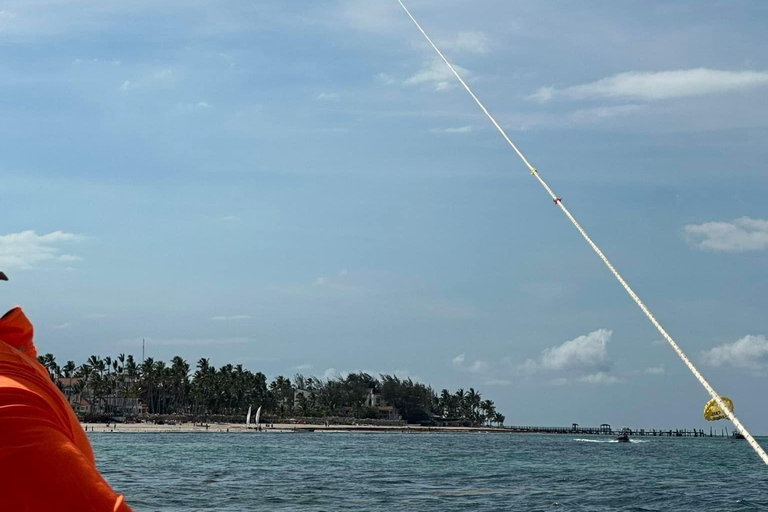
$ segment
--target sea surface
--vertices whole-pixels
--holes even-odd
[[[745,442],[724,438],[643,438],[629,444],[612,442],[608,438],[559,435],[499,434],[317,433],[89,433],[100,472],[137,512],[248,511],[457,511],[461,510],[580,511],[737,511],[768,510],[768,469]],[[758,439],[766,447],[768,438]]]

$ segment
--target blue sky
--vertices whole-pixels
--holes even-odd
[[[0,3],[0,266],[11,278],[0,295],[6,307],[21,303],[36,326],[38,347],[61,360],[140,352],[143,337],[151,357],[211,358],[213,364],[240,363],[271,376],[301,372],[320,376],[358,370],[413,376],[438,388],[477,387],[507,415],[507,424],[628,424],[636,427],[710,427],[700,416],[706,394],[543,191],[439,61],[395,1],[113,2],[7,0]],[[768,361],[766,310],[768,215],[764,201],[768,188],[768,69],[765,2],[571,2],[422,0],[409,2],[410,9],[527,156],[718,391],[734,399],[737,414],[751,430],[768,435],[768,412],[762,407]]]

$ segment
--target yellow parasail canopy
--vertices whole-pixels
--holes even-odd
[[[715,421],[727,418],[726,414],[724,412],[717,404],[714,399],[710,399],[706,404],[703,411],[704,417],[707,421]],[[732,412],[734,408],[733,403],[730,399],[722,395],[721,398],[731,412]]]

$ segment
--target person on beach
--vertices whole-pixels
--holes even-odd
[[[37,360],[36,348],[33,343],[33,327],[18,305],[0,318],[0,510],[9,512],[55,510],[59,512],[131,512],[122,495],[115,493],[96,469],[93,453],[87,437],[68,401],[52,381],[47,371]]]

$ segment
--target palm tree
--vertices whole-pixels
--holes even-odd
[[[489,400],[483,400],[480,404],[480,408],[483,413],[483,419],[487,422],[488,426],[494,420],[496,411],[495,410],[495,406],[493,401],[488,399]]]
[[[480,423],[479,418],[478,409],[480,405],[481,399],[481,395],[472,388],[471,387],[466,396],[468,412],[469,412],[469,418],[472,423],[476,424]]]
[[[186,411],[187,399],[189,391],[189,374],[190,366],[184,359],[179,356],[175,356],[172,361],[171,368],[171,374],[173,383],[174,395],[174,412]]]
[[[240,415],[250,405],[261,406],[266,414],[287,414],[296,409],[304,416],[350,414],[356,417],[365,417],[376,412],[366,409],[366,402],[371,390],[380,390],[384,403],[395,406],[407,421],[423,421],[432,413],[460,419],[475,425],[495,423],[502,427],[505,417],[496,410],[492,400],[483,400],[480,393],[473,388],[466,391],[458,389],[454,394],[443,388],[438,394],[429,386],[407,379],[403,380],[395,376],[381,375],[379,379],[362,372],[332,378],[327,381],[313,377],[296,376],[293,382],[280,374],[270,383],[262,372],[253,373],[240,365],[227,364],[217,370],[206,357],[199,360],[194,375],[190,376],[190,365],[180,356],[174,357],[169,364],[149,358],[138,364],[132,355],[119,354],[116,358],[92,355],[79,368],[70,360],[62,367],[57,366],[53,353],[39,356],[39,361],[48,371],[52,379],[80,377],[79,383],[69,382],[71,395],[81,394],[90,400],[92,414],[95,406],[104,406],[104,412],[125,413],[126,397],[140,398],[149,414],[176,414],[193,413],[197,415],[225,414]],[[297,397],[295,389],[301,389],[306,392]]]
[[[155,376],[154,372],[155,364],[153,357],[148,357],[140,366],[140,378],[142,393],[140,394],[145,395],[144,401],[147,407],[147,412],[151,414],[156,412],[156,403],[154,399]]]
[[[439,406],[441,412],[444,417],[452,417],[452,407],[453,397],[447,389],[441,390]]]
[[[74,361],[69,360],[62,368],[63,377],[72,379],[76,368]]]
[[[81,385],[81,391],[88,391],[88,385],[93,375],[93,367],[87,363],[83,363],[79,368],[75,374],[78,375],[82,378]],[[93,411],[93,399],[89,394],[88,398],[89,406],[89,411],[92,415]]]
[[[60,369],[56,363],[54,355],[50,353],[48,353],[43,356],[38,356],[37,360],[41,365],[47,369],[50,377],[53,382],[56,378],[61,376]]]
[[[139,375],[139,368],[137,364],[134,359],[133,355],[128,355],[126,361],[125,366],[125,370],[126,374],[129,379],[136,379]]]

